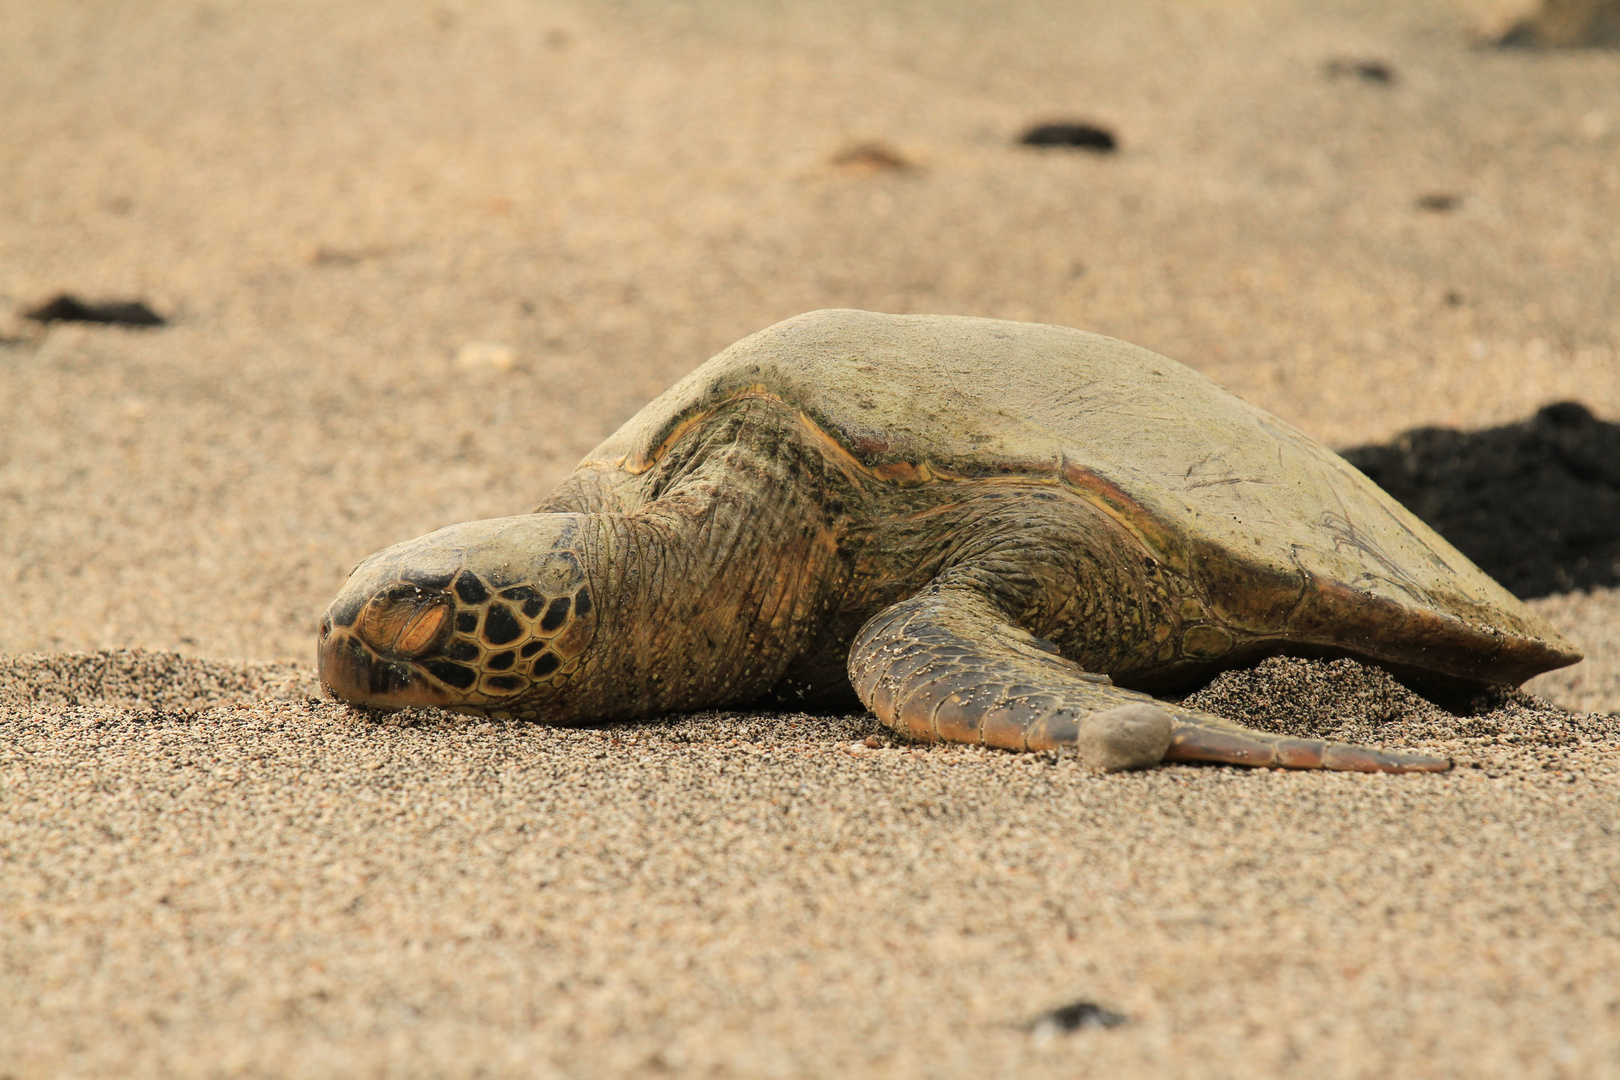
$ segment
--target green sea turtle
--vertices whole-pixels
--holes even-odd
[[[1514,684],[1580,657],[1553,629],[1334,453],[1186,367],[1134,345],[1072,329],[985,319],[836,310],[803,314],[748,337],[699,367],[610,436],[531,514],[458,524],[384,550],[359,563],[321,621],[321,681],[342,700],[381,708],[420,705],[570,724],[743,704],[832,706],[855,695],[885,723],[908,737],[1034,750],[1071,748],[1096,769],[1140,767],[1166,760],[1380,771],[1443,770],[1445,759],[1261,734],[1165,700],[1225,669],[1277,654],[1359,657],[1410,681],[1460,688]]]

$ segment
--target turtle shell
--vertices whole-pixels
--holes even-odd
[[[1280,420],[1179,363],[1116,339],[1064,327],[957,316],[901,316],[827,309],[798,316],[758,332],[721,352],[651,403],[587,459],[641,473],[665,450],[738,397],[777,398],[836,441],[875,480],[903,487],[1013,477],[1063,486],[1122,524],[1168,572],[1188,576],[1216,610],[1216,620],[1244,633],[1311,650],[1347,650],[1420,674],[1514,685],[1535,674],[1577,661],[1580,654],[1542,619],[1343,459]]]

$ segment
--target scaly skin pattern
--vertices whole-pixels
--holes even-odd
[[[439,704],[469,712],[566,723],[756,702],[829,702],[850,688],[884,721],[909,738],[970,742],[1017,750],[1052,750],[1074,745],[1086,715],[1151,697],[1113,684],[1103,671],[1130,682],[1190,660],[1209,616],[1206,604],[1160,572],[1132,537],[1071,493],[1017,479],[950,482],[903,489],[850,468],[829,441],[774,401],[742,400],[639,476],[585,477],[532,516],[454,527],[374,557],[323,620],[322,677],[343,696],[376,705]],[[1398,771],[1444,767],[1444,761],[1282,739],[1244,730],[1215,717],[1165,705],[1174,727],[1167,759]],[[543,552],[544,558],[514,559],[513,544]]]
[[[861,702],[904,736],[1034,751],[1072,750],[1099,769],[1142,767],[1162,760],[1398,772],[1446,769],[1445,759],[1270,736],[1147,695],[1184,689],[1219,670],[1285,651],[1355,656],[1414,673],[1476,684],[1491,649],[1511,659],[1512,677],[1570,662],[1574,651],[1509,598],[1479,599],[1497,588],[1469,565],[1453,615],[1437,597],[1450,587],[1433,567],[1411,575],[1380,545],[1424,540],[1404,518],[1375,535],[1354,523],[1359,501],[1390,515],[1372,495],[1340,494],[1323,518],[1324,555],[1301,551],[1274,561],[1221,547],[1220,530],[1185,527],[1060,450],[1047,465],[995,468],[895,458],[890,433],[829,420],[777,392],[782,370],[731,365],[711,384],[687,380],[626,426],[529,515],[460,524],[380,552],[358,566],[321,621],[321,680],[343,700],[386,709],[416,704],[565,724],[752,703],[825,706]],[[1362,584],[1324,579],[1320,568],[1333,559],[1360,559],[1376,571]],[[1310,443],[1303,459],[1323,459],[1339,485],[1341,463]],[[1016,337],[1016,325],[957,319],[991,326],[991,338]],[[1459,558],[1436,537],[1434,567]],[[1195,493],[1209,484],[1189,466],[1183,487]],[[827,321],[806,315],[808,330],[825,337]],[[828,313],[835,328],[860,313]],[[1265,544],[1264,524],[1251,527],[1255,545]],[[1508,632],[1490,630],[1497,607]]]

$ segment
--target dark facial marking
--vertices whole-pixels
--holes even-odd
[[[546,603],[544,597],[535,597],[525,601],[522,608],[523,614],[530,619],[534,619],[540,612]]]
[[[523,646],[519,654],[525,659],[532,657],[535,653],[539,652],[543,647],[542,642],[531,641]]]
[[[509,607],[500,603],[491,604],[485,617],[483,635],[484,639],[492,644],[499,645],[513,641],[522,634],[522,626],[514,615]]]
[[[332,612],[333,623],[338,626],[347,627],[353,625],[365,602],[358,598],[353,598],[342,607]]]
[[[516,654],[511,649],[493,655],[487,660],[485,665],[488,669],[497,670],[505,670],[511,668],[516,658]]]
[[[499,596],[514,603],[520,603],[539,596],[531,586],[517,586],[500,591]]]
[[[411,673],[400,664],[388,662],[371,665],[369,682],[370,690],[375,694],[391,694],[403,690],[411,681]]]
[[[447,651],[447,655],[451,660],[467,662],[476,660],[480,654],[480,650],[476,644],[466,641],[457,641],[451,645]]]
[[[540,629],[545,632],[552,632],[561,627],[567,619],[570,605],[570,598],[562,597],[552,601],[540,624]]]
[[[423,665],[429,672],[442,681],[459,689],[468,689],[476,680],[476,674],[472,669],[444,660],[434,660]]]
[[[521,688],[524,684],[523,679],[513,676],[497,676],[488,678],[488,684],[498,689],[514,690]]]
[[[444,572],[430,576],[415,579],[414,583],[424,589],[429,590],[441,590],[447,587],[453,574]]]
[[[466,604],[480,604],[489,598],[489,591],[479,579],[469,571],[463,570],[456,579],[454,588],[456,593]]]
[[[473,633],[477,628],[479,615],[476,611],[463,611],[457,613],[455,623],[456,631],[463,633]]]
[[[575,612],[578,617],[583,617],[589,614],[592,609],[592,603],[589,591],[585,588],[581,588],[574,597]]]
[[[537,677],[545,677],[558,669],[561,665],[561,659],[554,654],[547,652],[534,661],[532,668],[533,674]]]

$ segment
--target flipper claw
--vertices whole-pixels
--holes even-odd
[[[1169,749],[1162,760],[1169,762],[1201,762],[1295,769],[1396,773],[1445,771],[1453,767],[1450,759],[1422,754],[1385,751],[1354,745],[1293,738],[1206,723],[1183,714],[1177,715]]]

